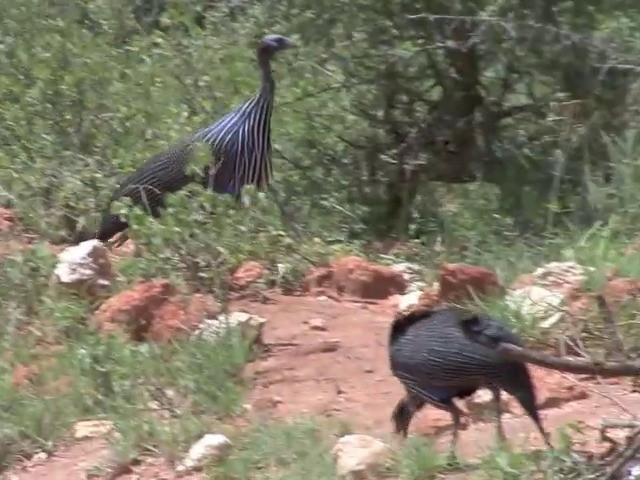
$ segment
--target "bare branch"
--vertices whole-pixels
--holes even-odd
[[[546,354],[533,352],[514,345],[504,343],[500,343],[495,349],[499,353],[509,359],[521,361],[538,365],[543,367],[575,374],[591,374],[606,377],[635,376],[640,375],[640,362],[602,362],[579,359],[554,357]]]
[[[471,340],[493,349],[506,359],[529,363],[551,369],[577,374],[590,374],[605,377],[635,376],[640,375],[640,362],[619,363],[615,362],[604,362],[573,358],[561,358],[542,353],[530,351],[512,344],[502,342],[500,338],[490,336],[491,332],[475,330],[476,325],[464,320],[460,324],[465,335]]]
[[[632,459],[640,452],[640,428],[636,428],[631,437],[633,440],[627,448],[622,451],[610,469],[603,478],[603,480],[612,480],[617,477],[618,472]]]

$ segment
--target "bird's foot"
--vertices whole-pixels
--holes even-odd
[[[457,453],[455,449],[451,449],[448,454],[446,460],[446,467],[449,468],[459,468],[463,465],[462,464],[459,459]]]

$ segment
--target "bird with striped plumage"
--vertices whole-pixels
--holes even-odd
[[[500,394],[502,390],[514,396],[535,424],[546,444],[550,447],[548,434],[543,428],[536,403],[535,386],[525,363],[505,360],[491,348],[471,340],[466,334],[464,328],[490,333],[492,338],[498,338],[504,342],[520,346],[520,339],[498,322],[486,316],[473,314],[448,307],[436,310],[419,310],[398,314],[391,325],[388,348],[390,365],[393,375],[403,384],[406,393],[395,406],[392,416],[396,432],[406,437],[410,423],[415,414],[427,404],[449,412],[453,421],[453,434],[450,453],[454,456],[463,413],[452,400],[472,396],[479,388],[488,388],[493,393],[496,410],[497,435],[502,441],[505,437],[502,426]]]
[[[276,52],[293,47],[291,40],[278,35],[268,35],[262,41],[257,52],[257,59],[262,75],[261,85],[257,94],[213,124],[194,135],[193,140],[201,140],[210,145],[217,162],[214,166],[207,169],[208,187],[218,193],[228,193],[239,199],[242,188],[247,185],[254,185],[261,189],[269,186],[272,176],[271,121],[274,103],[275,83],[271,66],[271,58]]]
[[[251,184],[262,190],[270,185],[273,171],[271,149],[271,119],[274,105],[275,85],[271,64],[272,57],[278,52],[295,47],[291,40],[283,36],[271,34],[264,36],[257,48],[257,62],[261,72],[261,84],[258,93],[211,125],[199,131],[188,140],[152,157],[122,181],[110,197],[107,211],[103,213],[100,227],[93,237],[105,241],[128,228],[128,223],[118,215],[111,213],[110,208],[113,202],[124,197],[130,198],[135,205],[142,207],[152,216],[158,217],[165,206],[164,199],[166,194],[176,192],[194,181],[217,193],[232,195],[239,203],[243,187]],[[195,144],[201,142],[209,146],[212,154],[212,162],[205,167],[203,178],[190,173],[188,167],[193,156]]]

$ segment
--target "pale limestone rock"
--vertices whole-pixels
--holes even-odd
[[[103,420],[84,420],[76,423],[73,427],[73,435],[76,440],[78,440],[101,437],[108,435],[115,431],[115,426],[111,421]]]
[[[221,434],[206,434],[191,446],[185,458],[180,462],[176,468],[176,473],[186,473],[203,467],[206,463],[220,460],[224,458],[229,454],[232,444],[228,438]]]
[[[341,478],[364,479],[371,474],[384,463],[388,456],[390,451],[389,446],[383,442],[370,436],[358,434],[342,436],[333,448],[332,452],[336,461],[336,470],[337,476]]]

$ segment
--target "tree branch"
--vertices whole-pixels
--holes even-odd
[[[491,332],[476,329],[477,324],[472,324],[475,318],[461,321],[461,328],[468,339],[493,349],[505,359],[529,363],[551,369],[576,374],[589,374],[607,377],[635,376],[640,375],[640,362],[603,362],[567,357],[561,358],[542,353],[532,351],[504,342],[495,336],[491,336]]]

